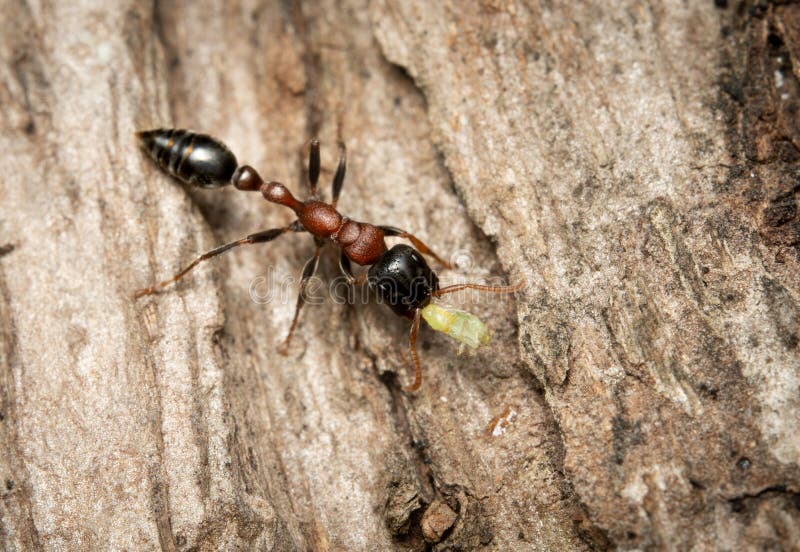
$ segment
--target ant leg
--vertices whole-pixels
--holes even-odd
[[[368,272],[364,271],[360,272],[358,276],[354,276],[352,270],[351,263],[348,257],[342,252],[339,265],[341,270],[350,285],[361,285],[367,282]]]
[[[515,285],[503,286],[491,286],[476,284],[457,284],[445,287],[432,292],[431,296],[438,297],[446,294],[460,291],[464,289],[473,289],[483,291],[498,293],[513,293],[524,288],[526,282],[522,281]]]
[[[360,272],[357,277],[353,275],[351,263],[349,259],[342,250],[339,263],[340,269],[350,285],[358,286],[366,283],[368,278],[368,272],[364,271]]]
[[[139,298],[143,296],[150,295],[163,288],[179,280],[201,262],[210,259],[236,247],[243,245],[268,242],[289,231],[298,232],[305,231],[296,221],[285,227],[266,230],[249,235],[244,238],[226,244],[202,254],[193,261],[186,267],[169,279],[158,283],[150,287],[137,290],[134,295],[134,298]]]
[[[425,244],[415,236],[404,230],[391,226],[378,226],[387,236],[396,236],[404,239],[408,239],[422,254],[429,255],[442,265],[443,267],[448,269],[453,268],[453,265],[440,257],[435,253]]]
[[[285,339],[278,347],[278,352],[283,355],[287,355],[289,346],[298,320],[299,314],[305,302],[305,291],[308,281],[315,273],[317,269],[321,252],[324,243],[316,238],[316,249],[314,255],[306,263],[302,272],[299,292],[294,315],[289,331]]]
[[[415,380],[412,384],[403,388],[404,391],[411,392],[417,391],[420,388],[422,380],[422,374],[421,367],[417,351],[416,350],[416,343],[420,322],[421,309],[416,309],[414,315],[410,333],[409,344],[412,359],[415,371]]]
[[[344,144],[340,144],[340,157],[337,169],[332,184],[332,200],[331,204],[336,207],[343,185],[346,169],[346,149]]]
[[[317,198],[317,184],[320,173],[320,141],[316,138],[311,141],[309,157],[308,172],[310,191],[312,197]]]
[[[343,250],[340,256],[339,264],[340,268],[348,283],[352,285],[356,279],[352,272],[352,267],[350,261]]]

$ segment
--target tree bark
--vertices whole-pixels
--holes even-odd
[[[800,542],[800,214],[800,6],[787,2],[632,2],[318,0],[310,3],[118,2],[27,3],[5,0],[0,11],[0,146],[5,164],[0,189],[0,543],[3,550],[56,549],[486,550],[790,548]],[[404,227],[459,265],[439,272],[442,282],[526,279],[527,287],[515,296],[460,297],[459,302],[494,328],[493,343],[473,356],[458,356],[449,338],[423,328],[419,346],[424,368],[423,388],[408,395],[407,323],[379,304],[339,305],[322,286],[304,310],[288,357],[275,352],[293,316],[298,272],[315,247],[306,234],[286,235],[269,244],[241,248],[201,267],[164,293],[134,301],[133,291],[170,276],[201,252],[255,231],[287,224],[292,214],[250,193],[188,189],[157,170],[138,149],[133,131],[161,126],[190,128],[222,138],[240,159],[303,196],[308,139],[320,137],[325,185],[333,176],[339,139],[348,146],[348,175],[339,208],[353,219]],[[326,249],[319,274],[323,283],[337,278],[336,254]]]

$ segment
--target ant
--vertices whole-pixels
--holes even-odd
[[[508,293],[518,291],[522,286],[488,286],[476,284],[458,284],[440,288],[438,278],[421,255],[429,255],[445,268],[453,267],[411,233],[396,227],[358,222],[340,214],[336,208],[343,184],[346,170],[346,150],[342,144],[339,162],[332,183],[332,200],[328,204],[319,198],[317,188],[320,171],[320,142],[316,139],[311,141],[308,168],[310,198],[300,202],[282,183],[271,181],[265,183],[255,169],[248,165],[239,166],[236,158],[225,144],[210,136],[185,130],[160,128],[136,133],[140,145],[161,169],[184,183],[210,189],[232,184],[239,190],[260,192],[266,200],[292,209],[298,217],[295,221],[283,227],[260,231],[203,253],[171,278],[135,292],[136,298],[152,294],[180,279],[200,263],[242,245],[269,242],[288,232],[309,232],[313,237],[317,248],[303,268],[295,311],[287,336],[277,350],[282,354],[286,354],[305,300],[306,285],[317,269],[322,248],[329,241],[341,249],[339,265],[349,284],[363,284],[366,274],[367,283],[396,314],[412,321],[409,343],[415,374],[415,381],[403,390],[416,392],[421,386],[421,368],[416,349],[416,343],[421,317],[432,327],[473,348],[488,343],[491,334],[477,317],[463,312],[445,309],[431,303],[432,298],[465,289]],[[385,240],[387,235],[407,239],[415,247],[399,244],[388,250]],[[355,278],[350,262],[371,267]]]

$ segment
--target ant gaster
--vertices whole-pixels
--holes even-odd
[[[329,204],[319,199],[316,188],[320,173],[320,147],[317,139],[311,141],[308,169],[311,198],[300,202],[282,183],[271,181],[265,183],[255,169],[247,165],[238,166],[237,158],[222,142],[210,136],[179,129],[156,129],[137,133],[140,144],[161,169],[183,182],[205,188],[218,188],[232,183],[239,190],[260,192],[266,200],[292,209],[298,218],[287,226],[261,231],[221,246],[202,254],[171,278],[136,292],[134,297],[149,295],[168,285],[176,282],[201,262],[241,245],[268,242],[287,232],[308,232],[314,237],[316,249],[303,268],[294,316],[286,338],[277,350],[286,355],[303,304],[306,285],[316,271],[323,246],[329,241],[341,248],[340,269],[350,283],[363,283],[365,272],[354,278],[350,263],[369,266],[367,282],[395,313],[411,320],[410,349],[415,371],[415,383],[403,389],[414,392],[421,386],[421,366],[415,349],[421,314],[432,298],[467,288],[495,292],[514,292],[520,286],[500,287],[472,284],[461,284],[440,288],[438,278],[420,253],[428,255],[447,268],[452,267],[414,235],[397,227],[358,222],[340,214],[336,208],[344,180],[346,168],[346,154],[343,146],[332,184],[332,199]],[[398,244],[388,250],[385,241],[388,235],[410,240],[414,247]],[[458,327],[467,326],[466,319],[454,314]]]

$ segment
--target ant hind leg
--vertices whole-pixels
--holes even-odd
[[[340,157],[336,172],[332,184],[332,200],[331,204],[336,208],[338,201],[342,189],[346,171],[346,149],[344,144],[340,144]]]
[[[222,254],[236,247],[243,245],[268,242],[289,231],[298,232],[305,231],[296,221],[286,227],[270,229],[252,234],[233,242],[228,243],[202,254],[171,278],[158,283],[146,288],[140,289],[135,292],[134,298],[138,298],[156,293],[159,290],[179,280],[199,264],[202,262]]]
[[[315,198],[317,197],[317,185],[320,173],[320,141],[316,138],[311,141],[310,148],[308,168],[308,173],[310,192],[311,196]]]

